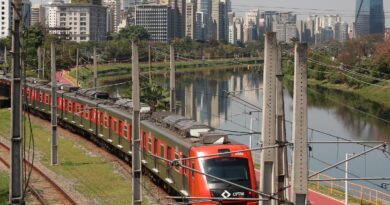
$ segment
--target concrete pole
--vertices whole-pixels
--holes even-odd
[[[11,98],[11,110],[12,108],[11,116],[12,114],[11,123],[11,155],[10,178],[9,204],[13,205],[17,205],[24,204],[23,198],[23,189],[24,183],[22,175],[23,171],[22,160],[23,137],[21,123],[22,125],[22,96],[21,75],[22,71],[21,64],[20,37],[21,21],[20,16],[21,12],[22,4],[21,0],[13,0],[12,3],[14,4],[13,9],[13,16],[12,39],[12,53],[13,57],[12,64],[12,82],[11,87],[12,91]]]
[[[51,78],[52,88],[51,103],[52,101],[51,108],[51,122],[52,126],[51,151],[51,165],[58,165],[58,143],[57,138],[58,140],[57,133],[57,100],[56,93],[57,89],[56,82],[56,60],[55,47],[54,42],[51,42]]]
[[[292,135],[294,147],[293,153],[292,182],[292,202],[296,205],[305,205],[307,202],[308,180],[308,146],[307,127],[308,129],[307,120],[307,44],[301,43],[297,43],[295,46],[295,57],[294,80],[293,116],[293,128]]]
[[[263,80],[263,100],[262,131],[261,146],[272,146],[276,145],[276,72],[276,68],[278,65],[278,48],[277,44],[276,33],[272,32],[270,33],[266,33],[265,40],[265,50]],[[276,149],[266,149],[261,152],[261,168],[260,187],[260,191],[267,194],[272,195],[277,191],[277,176]],[[260,201],[260,205],[267,205],[276,204],[276,201],[272,200]]]
[[[94,90],[97,91],[97,60],[96,49],[96,45],[93,49],[93,55],[94,71]]]
[[[348,179],[347,181],[348,177],[348,161],[349,155],[350,154],[346,153],[345,158],[346,162],[345,163],[345,180],[346,178],[345,183],[345,205],[348,205]]]
[[[43,78],[41,79],[45,79],[45,60],[46,52],[45,48],[43,48],[42,59],[42,76]]]
[[[7,48],[5,45],[4,50],[4,64],[7,65],[8,64],[7,57]]]
[[[170,48],[170,112],[175,113],[176,113],[176,99],[175,76],[175,51],[173,46],[171,43]]]
[[[78,74],[79,70],[79,48],[77,48],[76,53],[76,86],[79,86],[79,78]]]
[[[277,141],[282,144],[286,143],[285,115],[284,105],[283,84],[282,60],[281,54],[282,52],[281,46],[279,46],[278,55],[278,65],[276,68],[276,133]],[[288,173],[288,164],[287,151],[287,147],[279,147],[277,150],[278,177],[278,185],[279,189],[287,186],[288,180],[287,181]],[[288,192],[286,188],[285,190],[278,192],[278,198],[284,200],[288,198]]]
[[[133,177],[132,184],[133,195],[132,200],[133,200],[132,205],[141,205],[142,201],[142,194],[141,185],[142,179],[141,151],[140,125],[140,96],[139,73],[139,61],[138,46],[136,42],[132,42],[132,94],[133,106],[132,125],[133,129],[132,130],[132,154],[133,152],[132,161],[132,173]]]
[[[152,83],[151,70],[151,46],[149,43],[148,50],[148,59],[149,63],[148,61],[149,67],[149,83]]]
[[[38,77],[39,79],[43,79],[42,76],[42,60],[41,47],[40,45],[37,49],[37,59],[38,69],[38,73],[37,71]]]

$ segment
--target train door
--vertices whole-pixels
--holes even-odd
[[[141,148],[142,152],[141,150],[142,154],[142,159],[144,159],[145,161],[146,157],[146,146],[147,142],[146,141],[148,137],[149,137],[151,136],[147,136],[147,133],[143,131],[142,132],[142,139],[141,137],[142,143],[142,150]]]
[[[189,170],[185,168],[182,168],[182,181],[183,185],[182,183],[183,190],[187,191],[188,193],[188,176]],[[187,167],[188,165],[188,160],[182,160],[182,163],[184,167]],[[188,157],[184,155],[183,156],[182,154],[182,158],[185,159]]]
[[[100,117],[99,130],[100,130],[99,134],[103,135],[104,133],[104,122],[105,124],[104,112],[102,112],[100,113]]]
[[[108,135],[108,139],[112,139],[112,128],[113,130],[112,126],[113,128],[112,123],[112,118],[110,115],[108,118],[109,123],[108,130],[109,130]]]
[[[158,151],[157,153],[158,148],[157,150],[158,146],[158,140],[155,136],[154,140],[153,153],[155,156],[158,156]],[[157,159],[158,158],[154,157],[154,167],[157,168]]]
[[[169,145],[167,148],[167,158],[168,160],[172,160],[172,149]],[[171,168],[169,165],[169,163],[167,163],[166,169],[167,167],[167,172],[168,178],[173,179],[172,175]]]

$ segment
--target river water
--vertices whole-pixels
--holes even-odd
[[[205,71],[177,74],[177,98],[181,103],[178,113],[188,116],[210,126],[226,130],[249,132],[251,120],[253,124],[253,132],[261,132],[261,115],[257,107],[262,107],[262,73],[256,70],[236,69],[229,70]],[[349,140],[362,141],[384,141],[390,144],[390,109],[386,109],[380,105],[354,95],[330,90],[311,87],[308,91],[308,123],[309,127],[322,132],[308,130],[309,141],[342,141],[334,136],[344,137]],[[353,144],[338,144],[311,144],[312,151],[310,152],[309,165],[311,171],[318,171],[328,166],[324,163],[334,164],[344,159],[346,153],[360,153],[370,148],[366,146]],[[361,177],[390,177],[390,156],[386,156],[383,152],[375,150],[364,156],[353,160],[349,164],[349,171]],[[292,122],[292,82],[285,82],[285,88],[284,93],[286,120]],[[238,141],[249,145],[250,139],[249,134],[233,133],[230,137]],[[390,183],[390,181],[373,181],[373,183],[355,182],[362,183],[385,192],[390,191],[379,187],[383,183]],[[331,176],[344,178],[344,171],[332,169],[324,173]],[[169,78],[162,76],[153,79],[167,88],[169,84]],[[118,92],[123,95],[129,89],[128,85],[110,89],[110,91]],[[291,123],[286,123],[287,140],[291,141],[291,134],[292,128]],[[252,136],[252,147],[257,147],[260,135],[256,134]],[[232,93],[238,97],[227,97],[226,92]],[[338,167],[344,170],[344,164]],[[330,133],[333,137],[323,133]],[[358,107],[359,111],[352,107]],[[372,146],[377,144],[369,144]]]

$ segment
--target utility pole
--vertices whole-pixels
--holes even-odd
[[[303,43],[297,43],[295,46],[295,57],[294,80],[293,116],[293,123],[292,138],[294,147],[293,152],[292,181],[292,202],[296,205],[306,205],[307,201],[308,179],[308,143],[307,130],[308,126],[307,117],[307,44]]]
[[[141,184],[142,180],[141,178],[142,172],[141,174],[142,169],[141,160],[141,149],[140,126],[140,96],[139,73],[139,60],[138,47],[137,43],[133,41],[132,44],[132,96],[133,104],[132,127],[135,129],[132,129],[132,154],[133,152],[132,161],[132,173],[133,177],[132,184],[133,195],[132,199],[133,201],[132,205],[141,205],[142,201],[142,195]]]
[[[278,52],[278,65],[276,68],[276,135],[276,139],[279,144],[283,145],[287,142],[286,138],[285,119],[284,101],[283,88],[283,82],[282,59],[282,47],[280,44]],[[278,175],[278,185],[279,189],[286,187],[288,182],[287,177],[288,179],[288,168],[287,147],[283,146],[277,148],[277,153]],[[288,197],[288,193],[286,188],[282,191],[278,191],[278,198],[285,201]]]
[[[22,130],[21,126],[22,120],[22,105],[21,66],[21,47],[20,42],[21,34],[20,36],[21,22],[21,12],[22,4],[21,0],[13,0],[13,16],[12,39],[12,58],[13,56],[12,65],[13,69],[11,89],[12,90],[11,99],[12,110],[11,127],[11,156],[10,179],[9,200],[9,204],[13,205],[17,205],[24,204],[23,189],[24,183],[22,175],[23,171],[22,161],[23,159],[22,155],[23,141]]]
[[[79,65],[79,48],[77,48],[76,53],[76,86],[79,86],[79,79],[78,75]]]
[[[176,96],[175,75],[175,51],[173,46],[171,43],[170,48],[170,112],[175,113],[176,113]]]
[[[51,165],[58,165],[58,156],[57,127],[57,100],[56,93],[57,89],[56,82],[56,60],[55,47],[54,42],[51,42],[51,82],[52,86],[51,99],[51,119],[52,129],[51,150]]]
[[[252,149],[252,137],[253,133],[252,135],[253,131],[253,119],[251,116],[250,123],[250,133],[251,133],[249,137],[249,149]]]
[[[47,49],[43,48],[42,61],[42,79],[45,79],[45,62],[46,50]]]
[[[345,163],[345,180],[346,178],[345,183],[345,205],[348,205],[348,177],[349,179],[348,172],[348,165],[349,157],[355,155],[353,154],[346,153],[345,158],[346,162]]]
[[[276,77],[276,68],[278,65],[278,48],[276,34],[275,32],[271,32],[265,34],[265,50],[263,80],[263,95],[262,130],[261,145],[265,147],[270,146],[274,146],[277,144],[276,139]],[[277,172],[276,153],[276,149],[266,149],[261,151],[261,166],[260,187],[260,191],[266,194],[272,195],[277,192]],[[262,205],[267,205],[276,204],[276,200],[266,200],[259,203]]]
[[[6,70],[5,69],[6,73],[8,73],[8,66],[7,53],[7,49],[5,45],[4,50],[4,67]]]
[[[94,61],[93,59],[94,67],[94,89],[96,93],[97,90],[97,59],[96,50],[96,46],[94,46],[93,51]]]
[[[37,49],[37,55],[38,71],[38,77],[39,79],[43,79],[42,76],[42,60],[41,47],[40,45]]]
[[[149,43],[148,50],[148,59],[149,63],[148,61],[149,65],[149,83],[152,83],[151,70],[151,46]]]

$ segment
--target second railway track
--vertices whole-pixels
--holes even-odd
[[[32,194],[37,200],[40,204],[47,205],[76,205],[77,203],[60,187],[50,178],[43,172],[35,166],[34,166],[29,162],[25,160],[26,167],[29,169],[32,167],[32,171],[29,188]],[[8,169],[10,166],[9,160],[10,158],[10,148],[4,143],[0,142],[0,163],[4,164]]]

